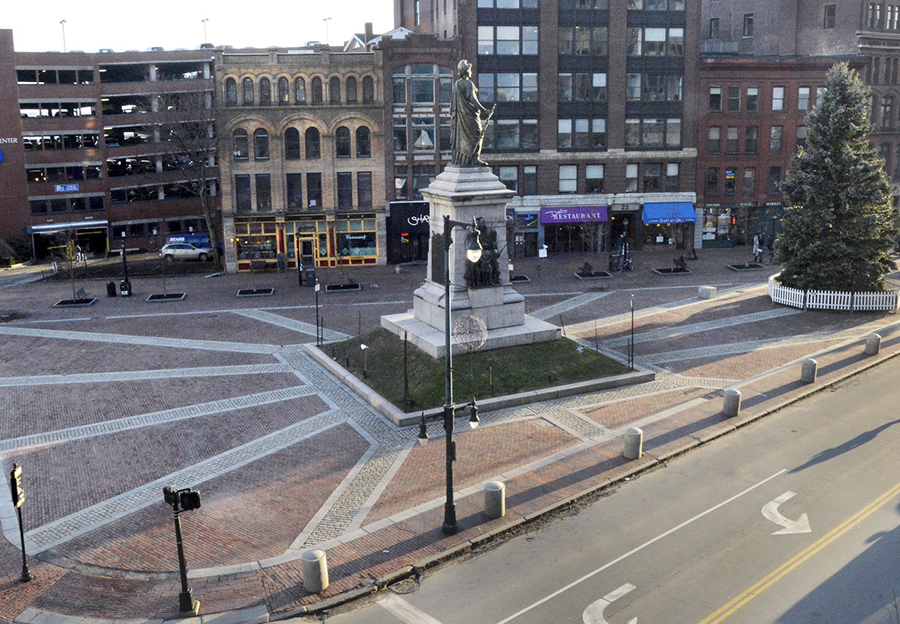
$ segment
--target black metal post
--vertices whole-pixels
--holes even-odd
[[[409,393],[408,362],[407,347],[408,343],[406,330],[404,333],[404,405],[409,407],[412,402]]]
[[[177,506],[173,506],[177,550],[179,562],[179,568],[181,584],[181,591],[179,595],[179,612],[192,612],[195,608],[195,602],[192,596],[192,592],[188,585],[187,571],[183,545],[182,534],[180,522],[180,511]]]
[[[634,368],[634,297],[632,294],[630,300],[631,322],[631,330],[629,344],[629,368],[633,370]]]
[[[445,335],[445,384],[444,425],[446,436],[446,496],[444,520],[441,531],[446,535],[451,535],[456,533],[458,529],[453,491],[453,462],[455,458],[455,445],[452,438],[454,421],[452,379],[451,320],[450,258],[450,249],[452,242],[452,227],[449,215],[444,215],[443,233],[444,241]]]
[[[320,334],[319,313],[319,292],[320,288],[319,283],[317,278],[315,284],[315,299],[316,321],[316,347],[321,346],[322,343]]]
[[[19,527],[22,555],[22,570],[20,578],[21,582],[30,582],[34,577],[30,572],[27,564],[23,522],[21,506],[17,507],[17,515]]]

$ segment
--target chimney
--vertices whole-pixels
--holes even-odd
[[[367,43],[373,39],[373,24],[370,22],[366,23],[364,28],[365,38],[364,43]]]

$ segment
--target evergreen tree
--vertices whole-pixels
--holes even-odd
[[[868,139],[871,128],[869,117],[869,91],[846,63],[834,65],[827,73],[825,96],[807,116],[808,143],[792,157],[791,167],[781,188],[791,207],[787,209],[783,223],[783,232],[775,244],[784,268],[778,280],[786,286],[804,289],[851,291],[883,291],[883,277],[895,268],[889,256],[896,236],[890,187],[881,162]]]

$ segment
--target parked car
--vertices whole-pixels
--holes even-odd
[[[159,256],[170,262],[177,259],[206,261],[213,253],[212,248],[208,246],[196,245],[188,243],[173,243],[164,245],[159,252]]]

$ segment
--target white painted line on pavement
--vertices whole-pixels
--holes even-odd
[[[378,604],[402,621],[407,624],[442,624],[437,620],[426,613],[415,607],[395,594],[391,594],[382,599],[377,601]]]
[[[670,535],[732,502],[770,481],[785,473],[788,469],[782,469],[776,473],[749,487],[735,495],[685,521],[678,525],[638,546],[615,559],[573,581],[554,592],[524,608],[501,621],[496,624],[506,624],[567,591],[588,579],[650,546],[660,540]]]

